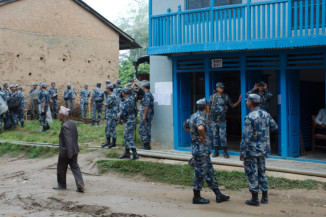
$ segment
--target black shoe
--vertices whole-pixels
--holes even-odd
[[[95,126],[95,120],[93,120],[91,125],[94,126]]]
[[[225,147],[223,148],[224,152],[224,156],[225,158],[229,158],[229,155],[227,151],[227,147]]]
[[[83,188],[77,188],[76,192],[84,193],[85,191],[85,189]]]
[[[100,125],[100,121],[97,121],[97,125]]]
[[[193,200],[193,204],[207,204],[211,202],[207,199],[202,198],[200,195],[200,190],[193,190],[194,194]]]
[[[106,143],[102,144],[101,147],[103,148],[110,145],[111,141],[111,137],[107,137],[107,139]]]
[[[66,190],[66,188],[64,187],[58,186],[56,186],[51,189],[60,190]]]
[[[219,152],[217,146],[213,147],[215,148],[215,153],[211,156],[214,158],[219,156]]]
[[[140,148],[142,150],[151,150],[151,148],[150,143],[144,143],[144,147]]]
[[[54,115],[54,119],[57,119],[57,115]]]
[[[112,138],[112,144],[111,144],[107,147],[110,148],[116,147],[116,138]]]
[[[264,204],[268,204],[268,191],[264,191],[262,192],[262,196],[261,203]]]
[[[139,157],[137,153],[136,148],[132,148],[132,152],[133,154],[131,158],[130,159],[130,160],[134,160],[139,159]]]
[[[21,127],[24,128],[25,126],[24,127],[24,122],[21,122]]]
[[[252,193],[252,199],[248,200],[245,202],[247,205],[254,206],[260,206],[260,203],[258,199],[258,193],[256,192],[257,193]]]
[[[127,149],[126,147],[125,152],[122,156],[119,157],[119,159],[130,158],[130,149]]]
[[[50,128],[50,125],[47,125],[46,129],[49,130],[50,130],[51,126]]]
[[[218,188],[217,189],[213,189],[214,194],[215,192],[216,198],[216,202],[219,203],[223,202],[224,201],[228,201],[230,198],[230,196],[223,195]]]

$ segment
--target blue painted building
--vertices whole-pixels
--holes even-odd
[[[154,143],[181,150],[189,149],[190,143],[190,137],[182,128],[182,124],[195,110],[195,101],[203,97],[209,98],[215,87],[215,82],[222,81],[226,86],[225,92],[229,94],[232,100],[236,101],[239,95],[243,95],[241,107],[229,110],[227,115],[229,143],[234,151],[238,151],[244,117],[248,113],[245,102],[245,93],[253,88],[254,84],[261,80],[265,81],[274,95],[271,104],[270,112],[279,125],[279,133],[272,136],[272,147],[273,153],[285,157],[300,157],[300,144],[301,140],[306,150],[311,147],[311,131],[312,121],[311,116],[317,113],[319,109],[325,107],[326,41],[326,0],[173,0],[149,0],[149,46],[148,53],[151,57],[151,83],[152,91],[159,96],[155,108],[155,116],[152,129]],[[162,82],[172,83],[172,95],[156,93],[161,90]],[[168,98],[169,104],[162,104],[160,98]]]

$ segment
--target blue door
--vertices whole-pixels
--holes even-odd
[[[178,97],[179,101],[178,104],[179,112],[178,121],[178,125],[180,137],[178,137],[179,143],[179,147],[186,147],[191,145],[191,138],[189,134],[183,129],[183,125],[184,121],[190,118],[191,112],[191,99],[190,74],[178,74]]]
[[[288,156],[292,157],[296,157],[300,156],[300,79],[299,72],[297,71],[288,71],[287,74],[287,82],[288,104],[288,124],[289,130],[288,135],[289,133],[288,139],[289,143],[288,152]]]

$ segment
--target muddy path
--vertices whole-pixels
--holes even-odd
[[[12,159],[4,157],[0,159],[0,216],[326,216],[326,194],[323,189],[310,191],[306,190],[294,190],[286,191],[270,190],[270,204],[257,207],[246,206],[244,202],[249,196],[248,190],[234,191],[225,190],[221,187],[223,192],[231,196],[231,201],[219,204],[215,203],[213,193],[207,188],[201,194],[206,198],[210,199],[211,203],[207,205],[191,205],[192,195],[191,187],[161,184],[146,181],[142,178],[132,178],[111,173],[99,176],[97,171],[96,160],[104,159],[103,152],[99,151],[85,154],[80,154],[79,159],[86,187],[86,193],[77,193],[73,177],[69,169],[67,177],[68,190],[64,191],[51,190],[56,184],[56,168],[57,158],[27,160],[23,158]]]

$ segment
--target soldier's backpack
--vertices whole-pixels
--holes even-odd
[[[8,106],[10,111],[14,111],[15,112],[19,110],[20,103],[20,99],[18,95],[14,95],[10,97],[7,101]]]

